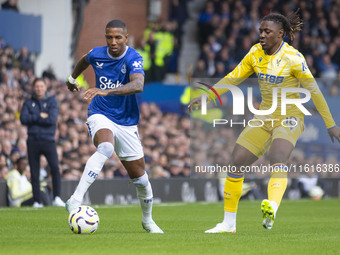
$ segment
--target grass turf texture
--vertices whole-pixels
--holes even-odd
[[[221,222],[223,215],[223,203],[186,203],[161,204],[155,205],[153,211],[154,218],[166,234],[148,234],[141,228],[141,210],[138,205],[120,206],[103,206],[95,207],[100,217],[100,223],[97,232],[92,235],[78,235],[71,232],[67,222],[68,214],[64,208],[46,207],[41,209],[25,208],[0,208],[1,223],[0,228],[0,254],[45,254],[89,254],[93,255],[106,254],[272,254],[339,254],[340,250],[340,216],[340,200],[325,200],[319,201],[301,200],[299,201],[283,201],[273,228],[269,231],[264,229],[261,224],[260,201],[241,201],[239,205],[236,234],[204,234],[204,230],[214,227],[216,223]]]

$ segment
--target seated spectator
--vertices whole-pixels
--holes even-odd
[[[19,57],[18,58],[19,63],[20,61],[20,65],[21,69],[26,70],[33,70],[34,72],[34,64],[31,60],[29,54],[28,48],[26,47],[22,47],[20,53]]]
[[[183,176],[183,171],[184,163],[180,160],[172,160],[170,163],[170,173],[171,177],[183,177],[184,175]]]
[[[210,37],[209,35],[208,41],[210,48],[211,51],[215,53],[217,53],[221,50],[222,46],[216,39],[215,36],[211,35]]]
[[[329,54],[324,54],[320,60],[319,59],[318,66],[321,73],[321,78],[334,79],[337,77],[337,71],[339,70],[339,66],[331,61]]]
[[[79,180],[81,177],[81,172],[79,170],[73,169],[65,169],[63,172],[63,179],[68,180]]]
[[[12,150],[12,146],[10,141],[7,137],[7,139],[2,139],[1,145],[2,149],[1,153],[4,157],[5,158],[5,162],[8,168],[11,169],[13,168],[13,164],[10,158],[11,150]]]
[[[12,163],[13,166],[16,161],[17,163],[17,160],[21,157],[21,153],[19,149],[16,147],[14,147],[11,151],[10,155],[10,159]]]
[[[12,207],[16,207],[33,205],[34,201],[33,199],[32,186],[28,180],[25,174],[28,170],[28,161],[26,157],[20,157],[15,164],[16,168],[12,169],[8,174],[7,179],[8,194],[9,204]]]
[[[207,73],[209,77],[211,77],[215,74],[216,70],[215,53],[210,51],[209,53],[208,51],[206,64],[207,68]]]
[[[216,69],[215,73],[213,77],[216,78],[220,78],[220,79],[224,77],[226,74],[225,66],[223,62],[217,62],[216,65]]]
[[[168,171],[164,170],[162,166],[158,165],[157,165],[153,167],[152,166],[150,171],[149,173],[149,177],[152,178],[156,179],[157,178],[168,178],[170,177],[170,173]]]
[[[191,168],[189,163],[185,163],[184,166],[184,167],[182,171],[184,177],[190,177],[191,173]]]
[[[207,71],[205,61],[203,59],[199,59],[201,60],[198,60],[197,65],[194,71],[192,76],[197,78],[202,77],[207,77]]]

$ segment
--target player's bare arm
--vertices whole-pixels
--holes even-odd
[[[134,73],[129,76],[130,82],[126,84],[123,86],[109,90],[108,89],[108,94],[111,95],[129,95],[143,92],[144,82],[144,75],[140,73]]]
[[[144,81],[144,76],[140,73],[136,73],[131,75],[130,76],[130,82],[120,87],[112,89],[107,90],[103,90],[96,88],[92,88],[87,90],[84,94],[84,99],[87,100],[91,100],[97,95],[101,96],[114,95],[129,95],[139,93],[143,91]]]
[[[66,84],[69,90],[73,92],[78,91],[79,91],[78,84],[75,80],[84,70],[86,70],[89,65],[89,64],[86,59],[86,55],[84,55],[78,62],[75,67],[71,75],[67,81],[66,80]]]

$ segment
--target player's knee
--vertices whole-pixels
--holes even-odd
[[[132,179],[132,181],[136,187],[147,187],[149,183],[149,179],[147,173],[145,173],[145,174],[137,178]]]
[[[113,147],[112,143],[108,142],[102,142],[104,143],[100,143],[97,148],[97,152],[98,152],[102,154],[108,158],[109,158],[113,155],[114,149],[114,145]]]
[[[282,152],[276,151],[278,152],[273,152],[269,153],[269,159],[271,164],[279,163],[286,164],[286,163],[288,159],[284,152]]]

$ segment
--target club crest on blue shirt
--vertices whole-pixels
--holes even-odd
[[[124,63],[121,68],[121,71],[124,75],[126,72],[126,66]]]

